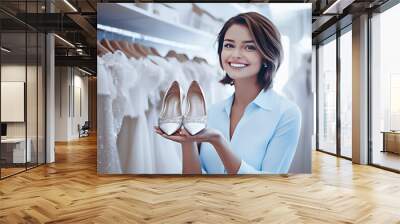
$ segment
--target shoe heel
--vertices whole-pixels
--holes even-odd
[[[192,81],[186,96],[186,111],[185,115],[183,119],[183,126],[191,135],[195,135],[201,131],[206,128],[207,119],[206,104],[204,94],[200,86],[197,81]]]
[[[181,93],[178,81],[174,81],[169,88],[164,96],[163,101],[162,108],[159,117],[158,121],[159,127],[166,135],[171,135],[181,128],[182,124],[182,118],[183,120],[181,105]]]

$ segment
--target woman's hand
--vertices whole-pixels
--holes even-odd
[[[201,142],[208,142],[212,144],[215,142],[217,142],[221,139],[223,135],[217,130],[208,128],[204,129],[195,135],[191,135],[183,128],[182,128],[172,135],[167,135],[164,133],[162,131],[159,127],[154,127],[157,134],[158,134],[168,139],[182,144],[196,142],[200,143]]]
[[[183,174],[201,174],[201,170],[199,158],[199,154],[195,143],[207,142],[213,145],[220,158],[223,163],[228,174],[236,174],[241,166],[241,159],[235,155],[229,147],[228,143],[221,132],[215,129],[207,128],[201,131],[197,134],[193,136],[188,133],[184,128],[182,128],[172,135],[167,135],[160,130],[159,127],[154,127],[156,132],[163,137],[176,142],[181,143],[182,147],[183,157]]]

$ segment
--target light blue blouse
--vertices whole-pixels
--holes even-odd
[[[213,128],[222,132],[234,154],[241,159],[241,164],[237,174],[279,174],[288,173],[293,158],[296,150],[300,132],[301,122],[301,113],[297,105],[277,93],[274,90],[270,89],[266,91],[262,90],[254,100],[247,106],[243,115],[236,127],[231,140],[229,140],[230,118],[230,114],[234,95],[219,103],[212,105],[208,111],[208,128]],[[220,158],[212,145],[208,143],[201,143],[200,157],[203,173],[214,174],[222,174],[227,173]]]

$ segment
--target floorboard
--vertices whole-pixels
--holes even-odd
[[[0,181],[0,223],[375,223],[400,223],[400,175],[370,166],[356,165],[347,160],[338,158],[319,152],[313,152],[313,174],[277,176],[219,176],[215,177],[189,176],[185,177],[175,176],[139,176],[125,175],[99,176],[96,172],[96,140],[94,136],[67,143],[56,143],[56,163],[42,166]]]

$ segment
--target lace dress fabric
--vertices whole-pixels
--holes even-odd
[[[114,116],[112,108],[113,101],[116,97],[116,90],[111,76],[108,62],[111,62],[113,55],[111,54],[107,54],[103,58],[97,57],[98,65],[98,73],[97,80],[98,84],[97,93],[98,97],[97,101],[98,111],[97,115],[98,119],[98,129],[97,133],[98,143],[97,153],[98,163],[98,173],[122,173],[120,164],[118,151],[116,143],[116,138],[117,134],[115,130]]]
[[[119,150],[122,169],[124,173],[136,174],[134,173],[150,174],[154,173],[154,160],[153,135],[149,134],[153,127],[149,127],[148,118],[145,111],[149,111],[150,104],[154,104],[156,100],[153,93],[157,90],[159,80],[162,79],[164,73],[161,69],[155,66],[148,58],[136,60],[132,59],[131,58],[130,63],[135,66],[132,66],[140,76],[140,79],[135,87],[130,89],[129,94],[131,105],[127,115],[124,119],[122,128],[119,134],[117,143]]]

